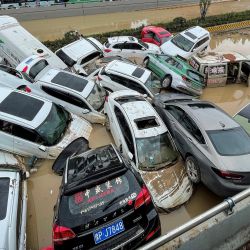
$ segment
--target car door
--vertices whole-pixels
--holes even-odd
[[[153,43],[153,40],[154,32],[148,30],[146,33],[145,32],[142,38],[143,43],[144,42]]]
[[[48,154],[48,150],[47,147],[43,146],[44,142],[42,139],[35,131],[16,124],[13,124],[12,128],[12,132],[14,141],[14,152],[25,156],[35,156],[39,158],[47,158]]]
[[[0,149],[8,151],[12,153],[13,153],[13,146],[14,144],[12,132],[12,125],[11,123],[6,121],[0,120]]]
[[[123,53],[123,51],[122,51],[124,47],[123,44],[124,43],[118,43],[116,44],[115,44],[111,47],[113,48],[109,50],[112,50],[108,53],[109,56],[113,56],[118,55],[124,56]],[[110,49],[106,49],[108,50]]]
[[[130,54],[131,56],[129,57],[135,57],[135,58],[137,57],[144,58],[146,54],[147,53],[146,48],[145,48],[141,45],[137,43],[128,43],[130,44],[129,49],[130,47]]]
[[[109,87],[113,92],[121,90],[125,90],[128,89],[127,83],[127,79],[121,76],[115,75],[114,74],[110,74],[109,76],[111,80],[112,81],[110,85],[108,87],[107,85],[103,87],[107,87],[107,91]]]

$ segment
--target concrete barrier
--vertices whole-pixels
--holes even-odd
[[[219,25],[206,28],[209,32],[220,32],[234,30],[245,28],[246,28],[250,27],[250,20],[246,20],[248,21],[244,21],[231,23]]]

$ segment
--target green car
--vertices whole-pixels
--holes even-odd
[[[202,90],[204,87],[204,76],[190,66],[184,60],[177,56],[162,55],[154,54],[148,54],[144,61],[144,66],[151,70],[154,73],[161,79],[162,87],[168,89],[173,88],[182,92],[193,95],[197,96],[202,94]]]

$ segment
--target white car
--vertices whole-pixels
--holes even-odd
[[[57,104],[63,106],[66,110],[84,118],[92,123],[96,123],[105,124],[106,117],[102,112],[107,93],[104,89],[100,87],[94,82],[83,77],[63,70],[52,68],[48,65],[47,61],[43,58],[38,58],[34,56],[21,63],[17,68],[21,72],[25,72],[36,81],[32,84],[27,82],[27,86],[29,87],[32,93],[50,100]],[[7,81],[4,86],[21,89],[21,86],[9,86]]]
[[[114,92],[109,95],[104,110],[108,117],[107,129],[110,129],[116,145],[124,156],[130,161],[136,170],[140,173],[152,195],[157,206],[164,209],[169,209],[180,205],[187,201],[192,196],[192,185],[188,178],[179,155],[169,131],[160,117],[149,102],[144,99],[141,95],[134,91],[128,90]]]
[[[87,38],[82,38],[61,48],[55,52],[58,57],[74,72],[81,75],[85,76],[89,75],[88,74],[85,69],[90,64],[91,64],[98,59],[104,56],[102,51],[103,47],[101,43],[94,38],[90,37]]]
[[[159,54],[161,53],[160,48],[156,45],[150,43],[146,43],[141,41],[134,37],[130,36],[118,36],[116,37],[110,37],[106,43],[104,43],[104,54],[105,56],[110,55],[119,55],[126,58],[135,57],[144,58],[147,54],[148,53],[155,53]]]
[[[195,26],[195,27],[190,28],[176,35],[168,41],[160,46],[161,49],[164,54],[169,54],[167,55],[175,56],[179,55],[183,58],[187,59],[196,54],[206,49],[209,45],[211,39],[210,34],[207,30],[199,26]]]
[[[22,164],[19,159],[11,154],[3,152],[0,152],[0,225],[1,229],[0,240],[0,249],[7,250],[26,250],[26,229],[27,207],[27,183],[26,178],[28,177]]]
[[[161,83],[159,79],[149,70],[139,66],[131,63],[118,60],[114,60],[108,64],[99,71],[98,76],[96,82],[110,92],[113,92],[121,90],[131,89],[143,94],[148,95],[151,99],[155,94],[159,93],[161,87]]]
[[[61,107],[45,99],[17,90],[12,90],[9,88],[0,88],[0,149],[24,156],[34,156],[38,158],[47,158],[52,159],[56,158],[65,147],[74,140],[80,137],[88,139],[92,128],[88,122],[74,115],[72,115]]]

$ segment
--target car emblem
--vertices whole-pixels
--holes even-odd
[[[133,203],[133,200],[128,200],[128,203],[127,203],[130,207]]]

